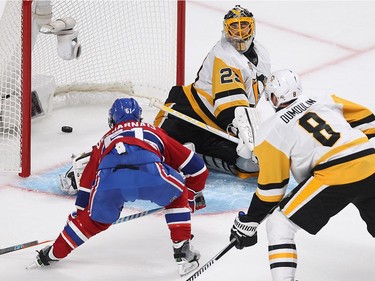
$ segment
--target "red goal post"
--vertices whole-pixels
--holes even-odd
[[[22,178],[31,174],[31,126],[33,117],[39,114],[46,115],[48,110],[45,105],[52,98],[64,93],[77,92],[118,92],[136,96],[154,98],[163,102],[172,86],[184,84],[185,54],[185,0],[174,1],[168,0],[128,0],[124,1],[118,0],[105,1],[101,0],[79,1],[61,0],[43,1],[52,5],[52,22],[69,16],[75,20],[75,25],[71,30],[79,32],[74,44],[79,43],[81,52],[78,58],[64,59],[60,56],[58,34],[46,34],[45,29],[35,32],[35,6],[38,1],[22,0],[10,0],[5,3],[0,21],[0,98],[0,173],[18,173]],[[53,91],[52,97],[40,95],[44,91]]]

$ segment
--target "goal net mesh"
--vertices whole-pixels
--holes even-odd
[[[142,97],[153,98],[164,101],[170,89],[176,82],[177,30],[177,1],[162,0],[146,1],[93,0],[67,1],[51,1],[53,8],[52,21],[61,18],[70,17],[75,19],[76,23],[74,30],[78,30],[78,41],[81,45],[81,54],[77,59],[65,60],[58,56],[56,35],[39,33],[35,42],[35,35],[32,46],[32,69],[33,83],[38,80],[33,77],[53,77],[56,88],[53,97],[75,93],[86,93],[80,97],[87,101],[100,102],[100,98],[92,99],[87,93],[106,93],[113,92]],[[0,21],[0,97],[0,172],[19,172],[22,153],[20,144],[22,137],[20,127],[22,123],[22,103],[29,102],[22,99],[22,29],[22,0],[14,0],[6,2]]]

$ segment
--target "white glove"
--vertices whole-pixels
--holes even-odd
[[[237,155],[245,159],[250,159],[252,156],[252,150],[249,150],[249,149],[245,144],[241,137],[239,138],[239,142],[236,148]]]
[[[239,156],[246,159],[250,159],[254,148],[254,134],[253,129],[251,125],[250,115],[248,111],[251,108],[245,107],[236,107],[234,112],[235,116],[232,122],[233,126],[237,128],[238,130],[239,143],[236,150]]]

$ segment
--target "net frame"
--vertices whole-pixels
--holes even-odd
[[[19,134],[15,137],[20,139],[19,149],[20,155],[20,169],[17,171],[21,177],[28,177],[31,173],[31,112],[30,108],[31,102],[32,80],[32,73],[39,73],[39,70],[34,67],[37,65],[33,60],[35,59],[35,48],[38,49],[38,44],[46,45],[45,41],[39,38],[32,51],[32,0],[22,0],[19,22],[16,23],[22,35],[17,44],[21,45],[21,58],[14,66],[18,72],[20,83],[15,91],[21,92],[18,101],[20,106],[17,110],[21,111],[21,118],[18,125],[20,129]],[[157,93],[156,95],[162,99],[166,98],[165,93],[168,88],[163,87],[152,82],[147,86],[131,78],[124,81],[98,81],[98,83],[83,83],[80,81],[72,81],[72,83],[61,82],[57,79],[57,89],[54,95],[59,95],[71,92],[96,92],[107,91],[123,92],[132,95],[149,97],[151,93]],[[175,12],[176,34],[175,38],[176,50],[174,57],[175,71],[172,85],[184,85],[185,53],[185,21],[186,5],[185,1],[157,0],[159,1],[149,1],[149,3],[160,2],[174,2],[176,7]],[[68,15],[74,17],[74,13],[69,10],[63,13],[55,4],[60,1],[52,0],[54,6],[53,15],[53,19],[62,17]],[[83,46],[85,45],[83,25],[76,24],[80,33],[79,37]],[[120,1],[88,1],[92,4],[99,3],[109,3],[116,2],[120,3]],[[81,2],[79,1],[63,1],[65,5],[74,2]],[[16,22],[13,15],[8,21],[12,22]],[[49,53],[54,52],[57,57],[55,48],[45,53]],[[125,1],[128,2],[137,2],[141,3],[146,1]],[[56,49],[56,41],[47,46],[54,45]],[[164,91],[164,95],[159,95],[160,91]],[[56,39],[47,38],[47,40],[51,40],[55,41]],[[84,55],[85,49],[83,47],[82,56]],[[144,76],[151,77],[149,73]],[[77,61],[81,60],[81,56]]]

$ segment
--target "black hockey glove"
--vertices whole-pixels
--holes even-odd
[[[234,237],[236,241],[235,247],[238,249],[242,249],[245,247],[254,246],[257,242],[257,228],[260,224],[256,222],[254,222],[252,218],[241,211],[235,219],[234,223],[231,229],[230,240],[231,241]]]

